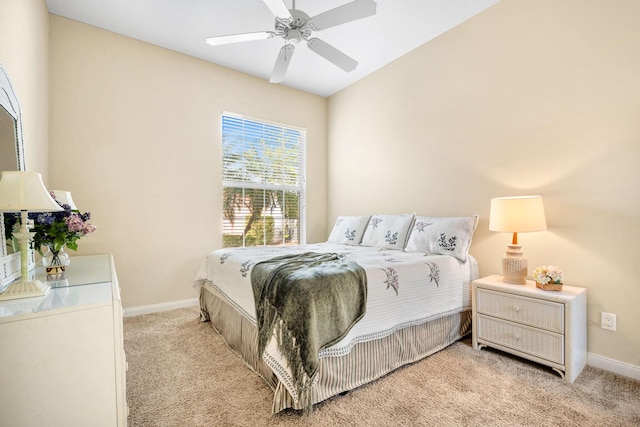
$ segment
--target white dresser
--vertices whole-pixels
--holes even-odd
[[[0,302],[0,424],[10,426],[127,426],[126,387],[126,364],[123,343],[122,308],[118,283],[112,257],[107,255],[73,257],[65,275],[66,280],[48,281],[41,267],[35,269],[36,278],[54,286],[46,297],[29,298]]]
[[[568,382],[573,383],[586,364],[586,289],[564,285],[562,291],[547,291],[537,288],[534,282],[529,281],[524,285],[504,283],[501,276],[489,276],[474,281],[472,297],[473,321],[473,348],[479,350],[484,346],[488,346],[552,367]]]

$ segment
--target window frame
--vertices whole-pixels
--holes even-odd
[[[227,111],[223,111],[220,117],[221,152],[221,168],[223,197],[224,193],[226,187],[237,188],[299,192],[298,211],[299,220],[298,229],[298,245],[302,245],[306,243],[306,206],[307,192],[306,183],[307,161],[307,132],[306,128],[288,124],[281,123]],[[226,117],[236,120],[241,120],[244,126],[245,121],[256,123],[260,125],[279,128],[282,131],[291,131],[301,133],[299,144],[303,145],[297,149],[297,155],[299,168],[298,173],[299,185],[282,185],[260,182],[253,182],[245,180],[237,180],[229,179],[225,175],[225,119]],[[256,246],[279,246],[287,244],[283,236],[282,243],[275,245],[269,245],[264,244]],[[246,236],[244,232],[242,234],[242,246],[237,247],[246,247]],[[222,235],[224,244],[225,229],[224,222],[225,220],[223,212],[223,218]],[[282,219],[284,222],[285,216],[283,211]]]

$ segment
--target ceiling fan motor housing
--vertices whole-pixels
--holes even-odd
[[[276,35],[283,37],[289,42],[299,43],[302,40],[307,40],[311,35],[313,30],[310,25],[307,24],[310,18],[307,14],[299,10],[293,9],[290,12],[293,19],[283,19],[276,17],[275,22],[275,31]]]

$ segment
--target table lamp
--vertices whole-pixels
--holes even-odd
[[[46,295],[50,288],[38,280],[29,280],[28,273],[28,258],[29,242],[35,233],[28,231],[28,212],[50,212],[63,210],[61,206],[52,198],[43,183],[40,173],[21,171],[2,171],[0,178],[0,212],[21,212],[20,230],[12,234],[19,243],[21,264],[21,275],[19,280],[10,284],[0,294],[0,300],[5,300]]]
[[[522,246],[518,244],[518,232],[527,232],[541,231],[546,229],[546,222],[542,198],[538,196],[520,196],[516,197],[491,198],[489,229],[492,231],[513,233],[512,243],[508,247],[502,261],[503,281],[508,283],[525,284],[528,271],[527,259],[523,255]]]
[[[70,192],[69,191],[59,190],[51,190],[51,193],[53,193],[56,200],[62,205],[66,204],[70,206],[71,210],[78,210],[78,209],[73,200]]]

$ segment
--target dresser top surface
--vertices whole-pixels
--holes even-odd
[[[33,273],[36,279],[52,287],[46,296],[16,299],[5,301],[0,301],[0,323],[12,320],[17,317],[39,315],[45,315],[54,310],[66,309],[71,310],[90,305],[110,305],[113,298],[112,283],[114,279],[112,275],[112,259],[110,255],[71,256],[71,262],[63,276],[47,276],[43,268],[39,265]]]

